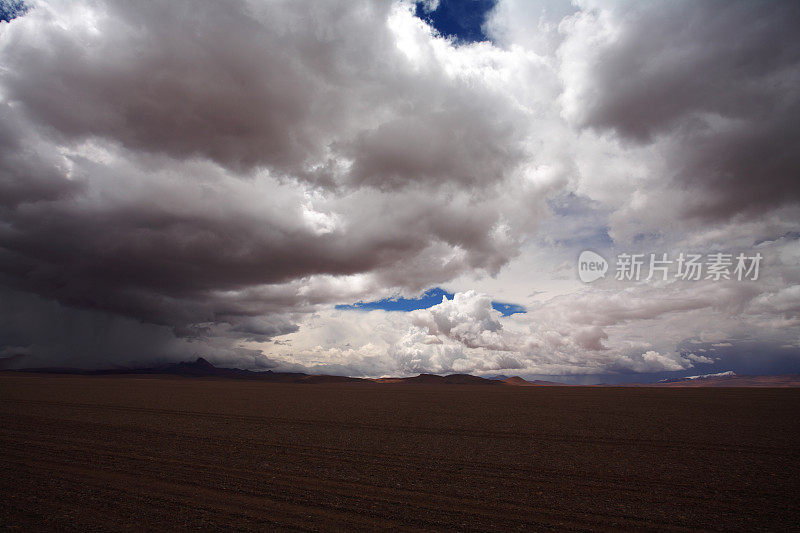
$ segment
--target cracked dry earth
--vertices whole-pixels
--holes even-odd
[[[200,378],[42,375],[4,373],[0,375],[0,528],[26,530],[224,529],[229,530],[544,530],[791,530],[800,528],[800,389],[693,389],[354,384],[304,385]]]

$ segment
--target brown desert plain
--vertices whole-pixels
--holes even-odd
[[[187,529],[264,530],[620,530],[799,530],[800,518],[800,388],[727,388],[500,386],[417,382],[281,383],[223,378],[152,375],[71,375],[0,373],[0,527],[11,530],[162,530]]]

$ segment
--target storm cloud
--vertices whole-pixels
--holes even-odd
[[[567,88],[562,95],[566,115],[579,126],[614,132],[624,141],[657,146],[666,161],[663,178],[701,198],[688,202],[684,210],[689,215],[714,219],[730,218],[742,214],[753,216],[780,205],[798,203],[800,188],[795,178],[800,167],[800,134],[796,126],[800,117],[800,104],[789,88],[800,81],[800,41],[795,34],[800,20],[800,6],[793,2],[708,1],[583,3],[581,12],[561,24],[566,38],[560,50],[563,61],[561,72]]]
[[[0,280],[4,293],[0,345],[19,364],[104,366],[186,358],[195,354],[241,366],[339,371],[357,375],[435,371],[487,372],[509,368],[558,373],[681,370],[713,360],[681,350],[682,343],[701,334],[693,324],[706,316],[718,341],[744,331],[782,346],[797,345],[790,326],[797,318],[796,237],[800,220],[798,78],[800,74],[800,10],[793,2],[499,2],[485,16],[485,42],[444,36],[407,1],[185,1],[153,2],[36,0],[0,25]],[[593,247],[751,251],[760,245],[771,258],[761,282],[749,285],[579,286],[561,281],[579,246]],[[445,285],[456,298],[406,316],[379,311],[366,315],[334,310],[334,305],[420,292]],[[529,313],[503,318],[490,307],[493,297],[527,306]],[[494,282],[499,294],[471,290]],[[636,327],[671,324],[653,327],[648,341]]]

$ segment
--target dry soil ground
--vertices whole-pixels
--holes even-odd
[[[204,528],[255,529],[350,530],[382,528],[504,530],[522,529],[695,529],[790,530],[800,526],[800,389],[689,389],[394,385],[388,384],[299,385],[191,378],[28,375],[0,374],[0,525],[4,528],[90,530]]]

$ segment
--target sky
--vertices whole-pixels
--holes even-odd
[[[220,366],[377,377],[439,374],[512,375],[577,383],[618,383],[729,371],[749,374],[800,373],[800,3],[792,1],[468,0],[180,0],[137,2],[118,0],[0,1],[0,367],[136,367],[203,357]],[[699,279],[686,275],[685,260],[693,256]]]

